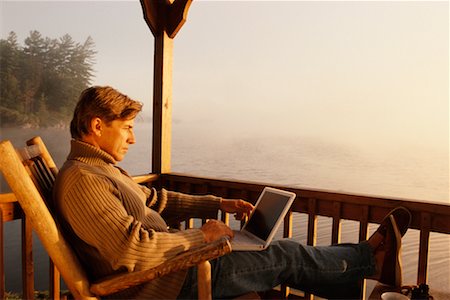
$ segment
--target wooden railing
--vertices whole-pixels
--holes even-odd
[[[341,223],[344,219],[359,222],[358,240],[367,239],[369,223],[379,223],[392,208],[399,206],[404,206],[412,212],[412,222],[410,228],[416,229],[420,231],[417,273],[417,284],[427,283],[428,267],[429,241],[431,232],[450,234],[450,205],[420,202],[398,199],[393,199],[347,194],[316,190],[296,188],[285,186],[261,183],[253,183],[241,181],[232,181],[198,177],[172,173],[158,176],[152,175],[136,177],[136,181],[144,184],[181,192],[193,194],[212,194],[227,198],[241,198],[254,203],[262,190],[267,185],[292,191],[298,195],[292,207],[291,211],[285,219],[283,237],[291,237],[293,233],[293,213],[307,214],[307,231],[306,244],[315,245],[318,231],[317,218],[323,216],[331,218],[331,243],[339,243],[341,236]],[[13,194],[0,194],[0,245],[1,249],[0,262],[0,299],[5,298],[4,277],[4,260],[8,258],[3,257],[3,223],[17,219],[22,219],[23,228],[22,233],[22,262],[23,294],[25,299],[32,299],[34,290],[31,230],[18,205]],[[53,292],[54,298],[59,297],[59,285],[55,286],[59,279],[53,276],[49,281],[49,290]],[[287,295],[290,290],[286,287],[282,287],[281,291],[282,295]],[[224,213],[221,217],[225,222],[229,221],[229,216]],[[191,226],[192,220],[186,220],[187,227]]]
[[[295,192],[297,196],[290,213],[285,219],[283,233],[283,237],[291,237],[295,228],[293,228],[293,213],[307,214],[307,224],[306,243],[311,246],[316,244],[318,229],[317,218],[321,216],[332,218],[331,227],[331,244],[340,242],[342,232],[341,223],[344,219],[359,222],[358,241],[364,240],[368,238],[369,223],[380,223],[386,214],[395,207],[402,206],[410,210],[412,217],[410,228],[420,231],[416,285],[428,282],[428,264],[430,232],[450,234],[450,205],[412,201],[404,199],[394,199],[338,193],[318,190],[295,188],[286,186],[263,183],[252,183],[241,181],[232,181],[203,178],[172,173],[161,175],[161,185],[170,190],[194,194],[203,194],[208,193],[227,198],[241,198],[254,203],[262,190],[267,185]],[[287,287],[282,287],[281,295],[287,295],[288,291]],[[228,222],[228,217],[224,216],[224,221]]]
[[[0,260],[0,299],[5,299],[5,286],[4,263],[6,258],[4,256],[4,236],[3,223],[14,220],[20,219],[22,226],[21,234],[22,254],[22,281],[23,293],[22,297],[25,299],[34,299],[34,274],[33,267],[32,244],[32,230],[30,224],[20,208],[13,193],[9,193],[7,194],[0,194],[0,247],[1,251]]]

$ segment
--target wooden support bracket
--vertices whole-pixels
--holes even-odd
[[[140,0],[144,15],[144,18],[152,33],[155,37],[161,30],[161,28],[159,25],[158,18],[160,14],[159,9],[160,5],[160,1],[150,0]]]
[[[169,1],[159,0],[160,1],[152,0],[141,0],[141,4],[144,14],[144,18],[151,31],[155,37],[165,31],[170,38],[173,39],[186,21],[189,8],[193,0],[173,0]]]

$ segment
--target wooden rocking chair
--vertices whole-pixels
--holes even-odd
[[[51,198],[51,192],[58,169],[40,137],[36,137],[27,142],[28,146],[20,150],[16,151],[10,141],[0,141],[0,168],[6,180],[41,241],[51,259],[61,274],[70,291],[75,299],[96,299],[138,285],[174,272],[194,266],[198,266],[198,299],[212,299],[210,265],[208,260],[216,258],[231,252],[231,247],[229,242],[226,238],[180,254],[172,259],[152,269],[115,275],[96,282],[90,282],[70,245],[65,239],[53,217],[51,211],[50,201],[45,201]]]

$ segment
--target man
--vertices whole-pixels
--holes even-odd
[[[58,216],[71,243],[93,280],[118,272],[147,269],[160,264],[181,252],[200,244],[210,242],[225,236],[234,237],[231,229],[220,221],[211,220],[198,229],[191,229],[174,232],[168,230],[167,224],[193,217],[211,219],[216,217],[219,208],[240,218],[251,213],[253,206],[242,200],[224,199],[210,195],[194,196],[164,190],[158,191],[138,185],[116,163],[123,159],[130,145],[136,143],[133,129],[135,116],[141,111],[142,105],[110,87],[95,86],[84,90],[76,107],[70,127],[72,137],[70,153],[56,180],[54,194],[55,205]],[[273,242],[265,251],[233,252],[212,262],[213,292],[215,298],[232,297],[252,291],[264,291],[283,283],[293,287],[325,297],[337,297],[337,291],[344,290],[343,297],[358,296],[359,281],[365,278],[373,278],[388,284],[400,285],[401,277],[399,250],[402,236],[409,226],[410,214],[406,209],[396,209],[387,217],[369,240],[358,244],[344,244],[326,247],[310,247],[287,239]],[[188,271],[175,273],[114,295],[115,298],[161,298],[165,299],[182,298],[196,298],[196,284],[195,267]]]

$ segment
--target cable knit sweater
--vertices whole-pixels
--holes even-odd
[[[166,221],[181,221],[187,217],[216,218],[220,203],[220,198],[211,195],[201,196],[193,196],[164,190],[158,191],[136,184],[121,168],[115,166],[116,162],[111,155],[84,142],[72,140],[70,153],[55,182],[54,197],[56,214],[68,237],[70,243],[74,248],[92,280],[118,272],[147,269],[160,264],[179,253],[204,242],[203,233],[197,228],[170,233],[167,228]],[[186,272],[178,272],[114,295],[113,298],[170,299],[176,298],[184,281]]]

